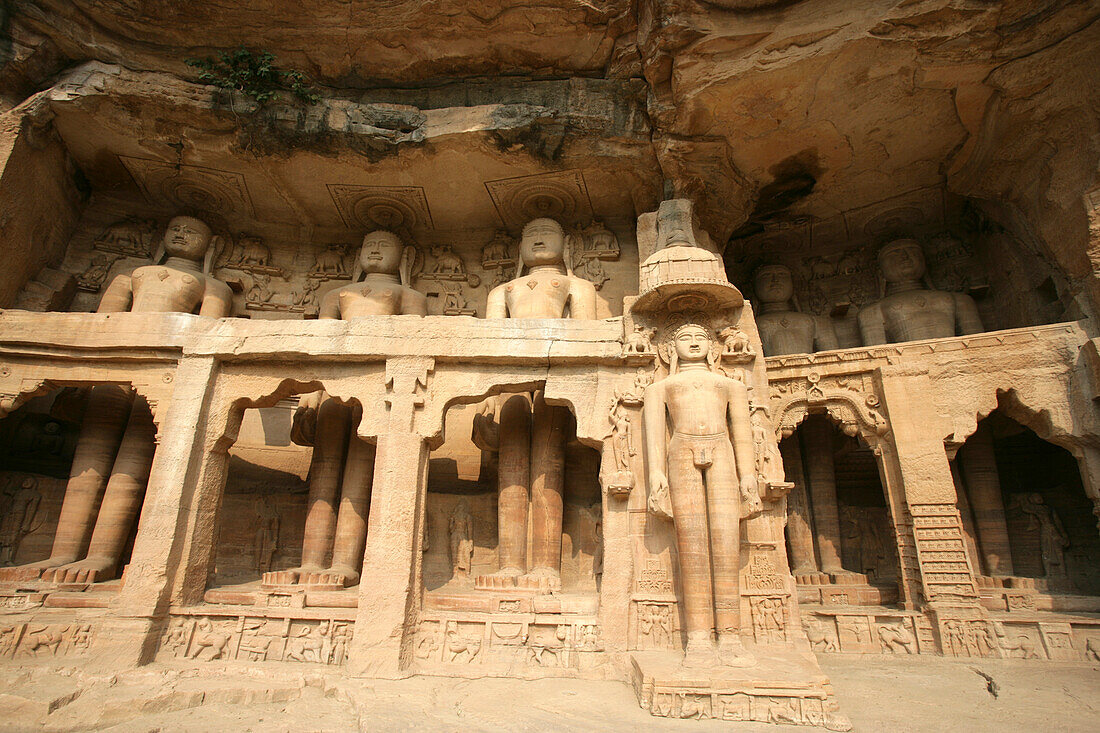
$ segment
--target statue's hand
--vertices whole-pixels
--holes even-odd
[[[741,510],[742,518],[750,518],[760,514],[763,510],[762,502],[756,477],[751,475],[746,475],[740,479],[740,489],[742,505]]]
[[[316,430],[318,409],[326,393],[322,390],[300,396],[298,407],[293,415],[291,433],[291,438],[294,443],[306,446],[313,446]]]
[[[651,513],[673,520],[673,514],[667,478],[663,472],[654,472],[650,475],[648,508]]]

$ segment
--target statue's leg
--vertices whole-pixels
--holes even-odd
[[[322,573],[321,582],[347,586],[355,585],[359,582],[365,544],[375,461],[375,446],[358,437],[356,431],[362,412],[361,408],[357,408],[348,444],[348,450],[344,468],[331,569]]]
[[[733,447],[728,441],[716,441],[714,445],[713,464],[706,470],[706,489],[713,571],[715,618],[719,644],[719,651],[723,664],[741,666],[752,664],[753,660],[744,652],[740,636],[739,550],[740,510],[740,492]]]
[[[501,575],[516,576],[522,574],[526,568],[527,528],[530,476],[531,440],[531,423],[530,406],[526,395],[514,395],[505,401],[501,408],[499,417],[498,518],[498,541],[499,571]]]
[[[684,660],[684,666],[707,667],[717,664],[713,640],[715,628],[710,544],[707,523],[707,509],[701,470],[695,464],[690,438],[674,436],[669,443],[667,476],[674,519],[679,569],[679,578],[683,596],[683,614],[687,643]]]
[[[565,407],[546,405],[541,392],[535,395],[531,447],[531,544],[530,575],[547,580],[551,589],[560,589],[563,505],[564,459],[564,430],[568,413]]]
[[[304,574],[320,572],[325,566],[329,551],[332,547],[336,521],[336,495],[341,483],[351,418],[351,408],[327,398],[318,408],[317,423],[310,469],[310,485],[300,568],[265,573],[262,580],[266,584],[296,583]]]
[[[121,554],[140,511],[147,486],[155,450],[155,428],[149,406],[143,397],[137,396],[133,401],[129,417],[96,520],[86,559],[56,569],[52,579],[62,582],[94,582],[116,577]]]
[[[42,573],[76,561],[84,556],[92,532],[103,491],[115,460],[130,411],[134,395],[130,388],[114,385],[94,386],[90,391],[56,530],[50,559],[29,565],[0,570],[0,579],[25,580],[39,577]]]

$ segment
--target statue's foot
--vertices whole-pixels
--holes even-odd
[[[684,669],[707,669],[721,666],[721,661],[713,643],[708,640],[689,640],[680,667]]]
[[[318,585],[348,587],[358,584],[360,577],[359,573],[349,566],[336,564],[327,569],[309,573],[303,573],[297,582],[302,585]]]
[[[494,573],[488,575],[488,577],[509,578],[516,578],[522,575],[524,571],[516,566],[503,568]]]
[[[112,579],[117,577],[116,563],[109,558],[87,558],[83,560],[48,569],[42,572],[42,580],[55,583],[93,583]]]
[[[539,568],[530,571],[522,576],[521,584],[529,588],[533,588],[544,589],[550,591],[561,591],[561,583],[560,572],[554,569],[548,568]]]
[[[319,566],[309,565],[302,565],[304,566],[285,570],[263,572],[261,583],[264,585],[290,585],[297,584],[301,578],[310,574],[319,572],[322,570]]]
[[[74,562],[76,558],[66,557],[52,557],[43,561],[12,567],[0,568],[0,582],[25,582],[40,579],[43,574],[61,566]]]
[[[718,655],[721,665],[729,667],[748,667],[757,664],[754,656],[746,651],[740,638],[734,634],[720,637],[718,645]]]

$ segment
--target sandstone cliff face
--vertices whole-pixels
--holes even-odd
[[[122,66],[135,78],[195,80],[184,60],[242,44],[274,53],[282,65],[307,72],[334,103],[401,104],[418,112],[497,104],[498,141],[553,169],[574,166],[595,150],[610,155],[620,140],[647,147],[653,182],[644,200],[660,185],[697,200],[706,224],[720,242],[807,217],[818,221],[931,186],[967,199],[1057,266],[1068,282],[1066,297],[1095,306],[1092,272],[1100,253],[1089,239],[1087,194],[1095,187],[1100,156],[1100,78],[1094,62],[1100,47],[1100,7],[1086,0],[1037,3],[1026,0],[864,0],[860,2],[736,0],[558,0],[455,2],[336,1],[241,3],[152,3],[135,0],[29,0],[9,6],[0,86],[9,106],[54,83],[60,71],[91,59]],[[423,144],[417,123],[408,131],[390,131],[383,150]],[[141,101],[146,120],[155,101]]]

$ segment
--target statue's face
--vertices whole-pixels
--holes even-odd
[[[793,283],[790,271],[785,267],[767,267],[758,270],[754,279],[754,289],[757,296],[763,303],[787,303],[793,295]]]
[[[531,221],[524,228],[520,246],[520,254],[525,267],[532,267],[542,265],[561,265],[564,261],[564,253],[565,239],[562,227],[555,220],[543,218]]]
[[[212,232],[206,224],[197,218],[186,216],[177,216],[169,222],[163,240],[165,250],[168,255],[195,260],[201,259],[206,253],[212,238]]]
[[[364,238],[359,259],[364,273],[374,273],[397,274],[399,267],[404,246],[398,237],[390,232],[377,231],[367,234]]]
[[[914,240],[899,240],[886,246],[879,254],[879,262],[880,266],[887,283],[919,281],[925,272],[925,264],[923,252],[918,242]]]
[[[691,217],[681,211],[674,211],[659,220],[660,235],[664,238],[665,246],[689,246],[693,244]]]
[[[704,360],[710,351],[711,341],[707,331],[700,326],[688,326],[677,331],[674,346],[679,360],[683,362],[699,361]]]

